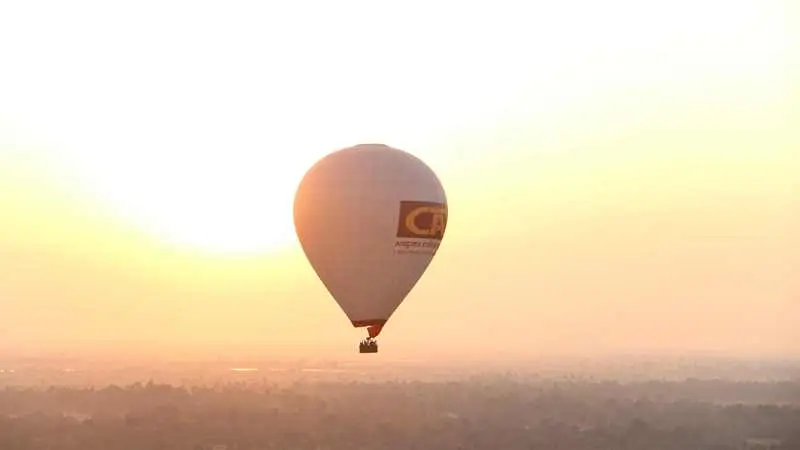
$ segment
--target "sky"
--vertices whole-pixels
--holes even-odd
[[[351,357],[364,330],[354,330],[307,263],[294,234],[291,211],[294,192],[305,170],[326,153],[354,144],[379,141],[414,153],[436,170],[447,191],[450,214],[446,238],[430,268],[382,332],[380,358],[535,358],[543,355],[662,354],[705,352],[755,356],[800,356],[800,8],[791,0],[562,1],[551,4],[501,1],[387,3],[349,0],[333,2],[194,2],[174,0],[123,2],[10,1],[0,5],[0,353],[33,355],[145,355],[173,358],[222,356],[330,358]]]

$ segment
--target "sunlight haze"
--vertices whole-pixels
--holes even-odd
[[[361,1],[268,4],[259,2],[206,3],[171,0],[129,3],[12,1],[0,5],[0,339],[2,352],[25,354],[261,355],[350,358],[365,330],[354,330],[304,259],[292,225],[292,198],[304,172],[326,153],[362,142],[380,142],[415,153],[438,173],[447,192],[450,218],[442,247],[425,275],[383,330],[379,358],[434,357],[534,358],[538,355],[702,351],[756,355],[800,356],[800,57],[800,14],[793,2],[774,0],[641,2],[619,1],[416,3],[393,4]]]

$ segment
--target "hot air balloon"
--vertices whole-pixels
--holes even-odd
[[[324,157],[308,170],[297,189],[294,204],[294,225],[302,248],[309,262],[321,281],[355,327],[367,327],[368,336],[360,345],[360,353],[377,353],[377,337],[390,317],[403,301],[427,269],[442,242],[447,222],[447,204],[445,192],[436,174],[423,161],[407,152],[380,144],[362,144],[334,152]]]

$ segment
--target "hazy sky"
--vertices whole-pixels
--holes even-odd
[[[306,263],[293,232],[291,208],[294,191],[304,171],[325,153],[361,142],[382,142],[414,152],[439,172],[451,202],[448,234],[429,271],[383,330],[381,359],[450,355],[483,357],[621,351],[718,351],[765,355],[800,354],[800,11],[795,1],[750,0],[498,2],[379,2],[196,2],[169,0],[130,2],[12,1],[0,5],[0,352],[92,354],[106,352],[215,356],[221,354],[328,356],[351,355],[364,330],[354,330]]]

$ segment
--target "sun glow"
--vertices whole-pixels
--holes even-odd
[[[260,19],[224,8],[219,10],[189,7],[193,20],[186,17],[188,2],[158,3],[159,17],[134,11],[104,11],[107,21],[86,23],[86,13],[97,13],[96,3],[54,12],[60,19],[43,24],[56,39],[41,41],[33,31],[0,21],[0,41],[26,42],[24,51],[8,49],[26,70],[2,74],[3,106],[13,112],[14,121],[48,144],[76,175],[85,190],[105,204],[117,218],[166,242],[210,252],[269,252],[295,242],[291,211],[294,192],[305,170],[328,151],[364,142],[382,142],[413,150],[429,147],[432,139],[477,118],[513,95],[513,85],[497,82],[497,89],[465,96],[463,91],[487,76],[468,70],[468,55],[453,54],[447,66],[433,71],[420,68],[436,64],[439,50],[429,47],[428,36],[386,35],[386,24],[351,30],[327,21],[309,24],[308,34],[280,21],[264,25],[262,18],[304,16],[304,9],[274,11],[254,4]],[[385,46],[409,46],[409,53],[390,55]],[[18,3],[18,15],[38,14]],[[181,24],[182,35],[173,34],[172,18]],[[363,32],[377,33],[378,41],[363,39]],[[213,21],[220,32],[211,33],[205,23]],[[53,74],[47,80],[31,74]],[[402,20],[394,18],[392,27],[399,27]],[[143,22],[148,24],[147,33],[141,32]],[[336,36],[334,42],[320,36]]]
[[[11,70],[0,72],[0,112],[58,149],[91,193],[112,209],[115,215],[162,240],[215,252],[263,252],[295,243],[291,213],[294,191],[305,170],[327,151],[364,142],[381,142],[413,151],[439,170],[487,163],[486,154],[511,151],[493,140],[477,144],[475,136],[504,122],[507,129],[555,128],[560,120],[573,136],[577,130],[608,127],[606,123],[579,123],[573,103],[606,105],[634,88],[644,93],[667,87],[686,96],[712,95],[701,82],[696,88],[687,79],[703,80],[722,73],[742,80],[781,76],[783,40],[762,2],[725,2],[725,20],[700,20],[720,14],[713,2],[677,2],[656,11],[629,0],[540,5],[534,10],[522,3],[508,2],[489,9],[464,5],[455,12],[449,3],[424,3],[425,15],[416,8],[379,8],[369,2],[339,2],[329,11],[317,4],[311,16],[306,5],[249,3],[245,14],[240,8],[175,1],[140,1],[134,9],[89,1],[37,5],[33,2],[15,2],[8,14],[0,14],[0,49]],[[513,151],[529,153],[548,146],[521,146]]]
[[[291,214],[294,189],[299,179],[298,172],[286,164],[276,165],[276,158],[254,155],[234,157],[224,154],[218,154],[213,157],[198,155],[185,157],[181,155],[139,155],[128,157],[100,158],[96,156],[81,161],[80,169],[84,180],[92,186],[91,191],[98,193],[116,216],[150,234],[170,243],[196,248],[211,252],[259,252],[272,251],[292,243],[294,236]]]

